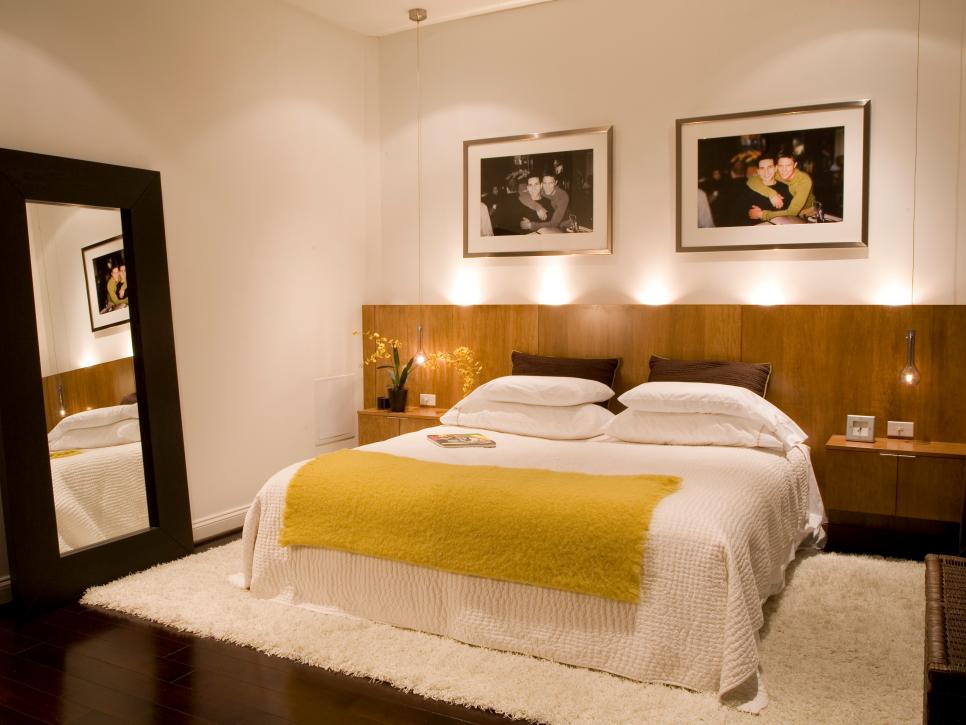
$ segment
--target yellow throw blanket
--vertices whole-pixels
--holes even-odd
[[[295,474],[288,489],[280,545],[329,548],[415,564],[457,573],[530,584],[637,603],[645,540],[654,506],[680,486],[680,478],[660,475],[598,475],[530,469],[436,463],[368,451],[344,450],[318,456]]]
[[[80,454],[82,451],[78,449],[72,449],[66,450],[53,452],[49,452],[49,456],[50,460],[52,460],[71,456]]]

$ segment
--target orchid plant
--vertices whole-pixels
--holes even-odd
[[[364,359],[365,365],[376,364],[377,369],[389,369],[390,387],[395,390],[403,389],[411,371],[415,364],[415,356],[409,358],[403,366],[399,352],[401,340],[389,338],[373,331],[360,333],[368,339],[375,342],[376,346],[373,353]],[[391,360],[392,364],[377,364],[380,360]]]
[[[353,332],[375,343],[375,350],[364,358],[363,365],[375,365],[377,369],[389,369],[390,386],[394,391],[403,389],[413,369],[420,366],[415,356],[410,357],[404,364],[399,352],[402,344],[400,340],[391,338],[374,331]],[[462,345],[451,352],[436,352],[428,354],[422,365],[428,369],[435,370],[439,364],[451,363],[455,365],[462,382],[462,392],[464,396],[474,388],[483,370],[482,364],[476,360],[474,350]],[[391,361],[391,364],[377,364],[381,361]]]

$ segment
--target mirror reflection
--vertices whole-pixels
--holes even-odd
[[[35,305],[54,500],[61,555],[149,527],[130,329],[130,289],[125,265],[120,210],[30,202],[27,211]]]

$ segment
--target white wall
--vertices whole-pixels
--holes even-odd
[[[0,0],[0,144],[5,147],[160,170],[163,190],[173,317],[192,515],[208,534],[227,521],[220,516],[244,508],[269,475],[284,465],[316,454],[313,378],[358,372],[359,344],[350,333],[360,325],[360,305],[367,300],[368,260],[378,259],[379,203],[374,183],[378,172],[377,41],[338,29],[285,3],[268,0],[31,0]]]
[[[961,37],[965,41],[961,43],[960,54],[961,58],[960,73],[960,139],[958,148],[959,164],[958,182],[956,186],[956,193],[959,199],[957,220],[958,228],[958,234],[956,276],[957,288],[955,304],[966,304],[966,12],[963,12],[961,27]]]
[[[87,300],[87,285],[82,258],[82,248],[122,234],[119,210],[35,203],[27,203],[27,212],[31,251],[35,310],[38,322],[38,338],[42,376],[47,376],[132,356],[130,325],[124,324],[92,332]]]
[[[750,0],[716,3],[695,0],[645,4],[636,0],[560,0],[550,3],[421,29],[423,106],[422,296],[424,303],[619,302],[659,301],[687,303],[906,303],[910,302],[914,224],[916,229],[916,303],[953,303],[957,257],[966,257],[959,189],[962,87],[961,58],[964,5],[960,0],[922,0],[922,34],[917,3],[912,0],[816,0],[807,6],[781,4],[765,9]],[[869,249],[675,254],[675,118],[871,98]],[[615,127],[613,256],[463,260],[461,143],[465,140],[611,124]],[[408,32],[385,38],[380,45],[383,170],[383,287],[375,301],[410,304],[418,300],[415,171],[414,33]]]

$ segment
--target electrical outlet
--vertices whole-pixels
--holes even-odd
[[[431,394],[421,393],[419,397],[419,405],[423,407],[436,407],[436,394]]]
[[[908,438],[914,438],[914,422],[898,421],[890,421],[887,422],[887,437]]]

